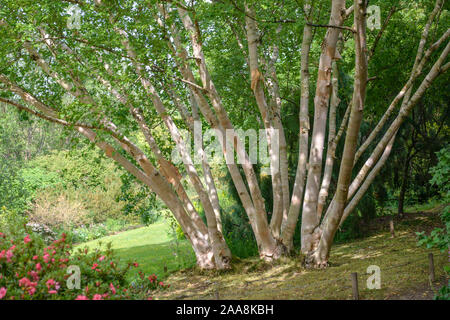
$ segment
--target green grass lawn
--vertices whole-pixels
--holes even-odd
[[[380,228],[365,237],[334,245],[331,251],[330,266],[325,269],[305,269],[298,257],[282,259],[273,263],[265,263],[257,258],[247,258],[233,264],[232,271],[200,271],[195,268],[181,270],[170,275],[166,281],[172,287],[155,295],[155,299],[216,299],[218,294],[221,299],[352,299],[352,290],[350,276],[351,272],[357,272],[361,299],[431,299],[437,291],[446,281],[443,267],[448,261],[448,253],[436,249],[430,250],[423,247],[418,247],[415,232],[432,229],[441,223],[437,214],[433,212],[408,214],[405,219],[396,223],[396,237],[391,239],[387,219]],[[379,266],[381,274],[381,289],[369,289],[366,284],[369,277],[367,268],[372,265]],[[431,251],[434,255],[436,280],[431,286],[429,282],[428,255]]]
[[[160,293],[155,299],[210,299],[215,297],[216,292],[220,292],[221,299],[351,299],[350,272],[358,272],[362,299],[389,299],[402,298],[411,292],[418,296],[431,298],[445,280],[443,268],[448,259],[447,253],[418,246],[415,232],[425,230],[430,231],[441,223],[438,214],[442,207],[437,207],[432,210],[407,214],[403,220],[396,222],[396,237],[392,239],[389,231],[388,220],[375,221],[378,228],[362,239],[357,239],[333,246],[329,268],[322,270],[304,269],[298,258],[286,258],[271,264],[266,264],[255,257],[234,262],[232,270],[226,271],[201,271],[196,268],[192,268],[195,264],[195,256],[187,240],[179,241],[178,257],[175,242],[169,235],[169,225],[163,221],[146,227],[124,232],[79,245],[78,247],[88,246],[92,250],[110,242],[118,257],[125,261],[130,260],[139,262],[139,269],[150,274],[154,273],[171,285],[170,289]],[[365,285],[368,277],[366,270],[369,265],[380,266],[382,286],[380,290],[368,290]],[[431,287],[428,280],[428,252],[434,252],[436,281]],[[169,272],[163,272],[165,264]],[[417,290],[424,287],[425,291]]]
[[[87,247],[91,249],[104,247],[106,243],[111,242],[112,247],[119,258],[125,262],[129,260],[136,261],[140,264],[139,269],[146,273],[150,274],[155,273],[160,278],[165,278],[171,272],[184,268],[190,267],[195,264],[195,256],[187,240],[183,240],[179,241],[179,246],[177,251],[176,241],[169,235],[169,226],[165,221],[161,221],[149,226],[127,231],[114,235],[105,237],[78,245],[77,248],[82,247]],[[164,272],[164,266],[167,266],[167,273]],[[130,276],[135,275],[132,272]]]

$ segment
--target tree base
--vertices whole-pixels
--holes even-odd
[[[306,254],[305,261],[305,267],[309,269],[324,269],[328,267],[329,267],[329,263],[327,259],[320,258],[319,253],[317,250]]]
[[[260,258],[265,261],[268,262],[274,261],[279,259],[282,257],[288,256],[290,254],[290,250],[280,241],[276,239],[276,245],[270,250],[260,250]]]

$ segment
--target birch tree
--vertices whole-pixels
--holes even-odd
[[[369,60],[396,10],[390,11],[370,50],[367,44],[367,1],[357,0],[348,5],[345,0],[321,1],[286,1],[275,8],[272,1],[131,1],[74,0],[52,1],[4,0],[0,6],[0,34],[2,38],[0,64],[0,101],[33,115],[76,131],[94,144],[161,199],[179,223],[194,251],[200,268],[230,269],[232,254],[224,237],[216,178],[202,140],[199,124],[205,124],[216,133],[225,163],[253,231],[261,259],[272,261],[294,250],[293,240],[297,225],[301,220],[301,249],[309,265],[322,267],[327,265],[333,240],[338,228],[353,211],[387,160],[402,124],[436,78],[448,70],[449,29],[431,40],[429,30],[436,30],[445,0],[437,0],[427,19],[409,78],[365,141],[360,140],[360,126],[364,122],[367,85],[369,78]],[[272,187],[273,207],[268,209],[245,140],[239,136],[234,112],[241,111],[243,100],[248,109],[243,112],[254,112],[265,134]],[[292,56],[300,71],[294,85],[300,89],[298,147],[295,166],[290,168],[283,120],[283,94],[290,91],[291,81],[282,67]],[[353,94],[341,123],[337,123],[337,109],[343,101],[339,95],[339,68],[343,54],[354,52]],[[224,60],[230,46],[239,54],[239,73],[226,80],[220,74],[220,62],[210,56],[214,53]],[[176,164],[154,136],[154,125],[162,127],[178,152],[182,161]],[[79,24],[67,23],[67,12],[74,5],[80,9]],[[197,142],[195,153],[191,152],[191,142],[182,135],[182,129],[187,129]],[[214,41],[221,35],[231,35],[223,48]],[[310,56],[313,45],[320,46],[318,62]],[[344,140],[342,156],[337,158],[336,148]],[[332,181],[333,168],[339,172],[337,183]],[[358,164],[368,150],[372,150],[360,168]],[[207,221],[202,220],[195,201],[200,205]],[[136,134],[144,137],[145,145],[137,143]],[[239,89],[230,90],[232,80],[239,84]]]

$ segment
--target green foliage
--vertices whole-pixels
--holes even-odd
[[[225,212],[222,213],[222,220],[224,237],[233,255],[241,258],[245,258],[257,255],[258,254],[258,250],[255,238],[247,216],[244,209],[240,206],[237,205],[230,208]]]
[[[24,112],[19,112],[0,102],[0,207],[5,206],[12,211],[22,213],[30,208],[30,200],[32,196],[32,191],[22,176],[21,171],[25,162],[37,156],[44,154],[53,148],[62,146],[61,132],[60,128],[56,128],[53,124],[38,120],[29,118]],[[42,172],[30,172],[30,177],[27,176],[32,184],[36,185],[38,179],[44,179],[48,176]],[[50,183],[54,177],[49,178],[42,183]]]
[[[38,215],[39,211],[45,211],[39,216],[51,218],[53,211],[55,215],[64,210],[69,219],[62,222],[76,226],[105,223],[109,219],[115,219],[119,221],[138,222],[137,214],[142,214],[142,209],[135,209],[140,202],[128,202],[124,194],[141,192],[141,186],[135,184],[123,184],[121,179],[122,171],[116,168],[114,164],[96,152],[92,152],[89,148],[83,148],[70,151],[55,151],[48,155],[38,157],[29,162],[20,172],[26,188],[31,196],[29,201],[33,201],[34,207],[30,214],[32,217]],[[70,219],[69,211],[75,211],[72,216],[86,216],[87,221],[78,219],[78,223]],[[97,233],[102,228],[97,228]]]
[[[438,160],[438,164],[430,169],[430,172],[432,175],[431,183],[439,187],[440,190],[446,200],[450,199],[450,182],[449,184],[450,178],[450,145],[448,145],[438,152],[437,153]]]
[[[24,226],[27,222],[27,218],[11,210],[7,210],[6,207],[2,206],[4,207],[0,207],[0,231],[6,234],[18,234],[22,230]]]
[[[23,182],[17,174],[17,168],[14,164],[8,163],[5,159],[0,156],[0,195],[1,193],[0,202],[0,207],[7,206],[11,210],[15,212],[22,212],[28,208],[26,199],[30,196],[26,188],[24,187]]]
[[[49,246],[38,236],[23,226],[13,230],[9,229],[4,233],[0,233],[0,299],[38,299],[62,300],[73,299],[81,300],[128,299],[144,299],[151,298],[151,294],[156,290],[164,289],[169,287],[158,280],[154,274],[148,277],[139,271],[139,277],[130,282],[127,278],[130,269],[139,267],[137,262],[124,262],[117,259],[109,243],[103,251],[98,248],[92,251],[87,248],[80,248],[73,253],[70,239],[65,234]],[[67,272],[69,266],[77,266],[80,271],[80,288],[71,288],[66,284],[69,276]],[[19,226],[23,218],[2,212],[10,221],[15,220],[14,225]]]
[[[109,218],[103,223],[95,224],[87,226],[83,226],[72,229],[69,233],[71,234],[72,240],[75,243],[81,243],[97,239],[108,235],[114,233],[119,232],[125,230],[130,227],[134,227],[135,223],[131,223],[125,220],[113,219]],[[61,230],[62,233],[65,230]]]
[[[222,204],[221,219],[222,217],[223,233],[224,237],[233,255],[240,258],[244,258],[257,255],[258,253],[258,249],[255,237],[247,215],[243,207],[236,189],[228,172],[224,179],[227,184],[227,197],[229,197],[228,201],[222,199],[222,202],[229,203],[235,203],[225,207]],[[265,189],[265,196],[271,197],[271,185],[269,190]],[[260,177],[258,171],[259,167],[254,165],[258,177]]]
[[[75,149],[71,151],[54,151],[47,155],[36,158],[28,162],[26,167],[23,170],[23,177],[27,178],[27,183],[36,189],[45,189],[56,185],[61,188],[65,188],[72,187],[76,189],[81,188],[91,188],[100,187],[105,190],[112,180],[117,180],[118,173],[116,173],[115,166],[98,152],[91,150],[88,146],[80,149]]]
[[[161,200],[157,198],[154,193],[149,193],[147,187],[137,183],[133,177],[127,173],[123,173],[120,178],[122,183],[120,193],[116,198],[117,201],[122,201],[124,204],[122,211],[125,215],[134,215],[139,216],[142,222],[147,225],[151,224],[157,221],[160,216],[163,209],[163,204]]]
[[[432,175],[431,183],[437,186],[441,191],[445,205],[445,207],[441,214],[441,219],[445,227],[443,228],[436,228],[432,230],[430,235],[426,235],[425,232],[417,232],[418,240],[418,245],[426,245],[427,248],[432,248],[437,247],[443,252],[447,250],[450,253],[450,194],[450,145],[448,145],[437,153],[439,161],[437,165],[429,170]],[[442,288],[436,298],[437,299],[441,299],[450,300],[450,282]],[[450,273],[450,265],[446,265],[444,268],[448,276]]]
[[[450,146],[447,146],[437,153],[439,161],[438,164],[429,170],[433,176],[431,180],[431,183],[437,186],[441,191],[445,206],[441,214],[442,221],[445,227],[433,229],[431,233],[428,237],[424,232],[417,233],[419,240],[418,245],[425,245],[429,248],[438,247],[441,251],[450,250],[450,236],[449,238],[450,230],[450,182]]]

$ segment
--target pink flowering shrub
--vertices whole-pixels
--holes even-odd
[[[6,233],[0,232],[0,299],[32,299],[45,300],[49,299],[56,300],[66,299],[89,300],[122,299],[151,299],[152,292],[170,287],[158,280],[155,275],[148,276],[139,271],[139,277],[131,282],[127,278],[127,274],[130,269],[138,267],[137,262],[124,263],[116,259],[109,244],[103,252],[97,249],[91,252],[86,248],[74,251],[71,243],[65,234],[59,239],[48,245],[36,234],[24,226],[22,232]],[[68,281],[72,274],[67,271],[71,265],[80,267],[80,289],[68,288]]]

